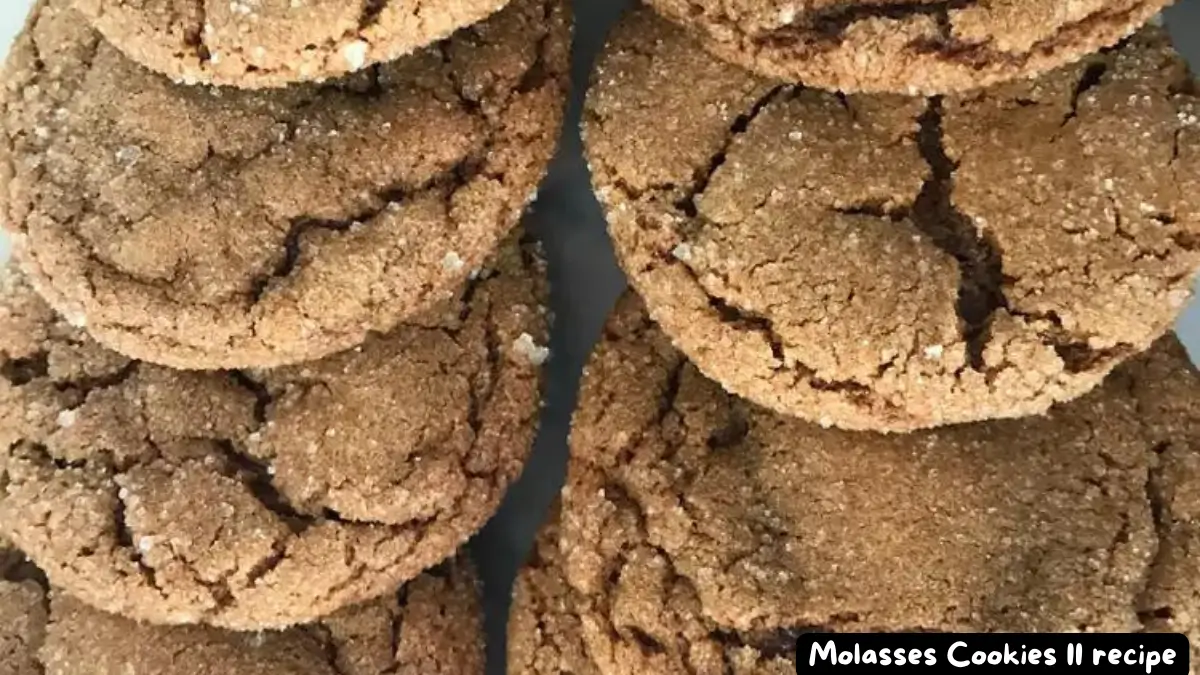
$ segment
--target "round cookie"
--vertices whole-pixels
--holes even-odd
[[[569,24],[566,10],[553,0],[520,0],[484,22],[411,56],[329,83],[262,92],[177,86],[120,55],[61,0],[43,0],[13,49],[5,73],[0,205],[32,283],[55,308],[110,348],[133,357],[178,368],[266,367],[315,359],[360,343],[370,331],[387,330],[406,317],[449,299],[517,223],[557,143],[567,82]]]
[[[698,36],[705,48],[724,59],[762,74],[825,89],[852,92],[935,94],[962,91],[1009,80],[1035,76],[1117,43],[1153,18],[1170,0],[1085,0],[1066,2],[1039,0],[997,0],[953,3],[935,0],[647,0],[658,12]]]
[[[43,569],[53,585],[101,610],[157,624],[202,623],[239,630],[280,627],[310,621],[383,594],[454,553],[492,514],[522,467],[534,438],[540,407],[540,365],[546,357],[543,266],[530,249],[508,244],[457,300],[347,351],[316,362],[267,372],[180,372],[115,356],[54,316],[21,281],[10,277],[0,313],[0,427],[5,452],[0,455],[0,533],[9,537]]]
[[[845,96],[755,79],[703,52],[678,29],[642,9],[625,18],[604,55],[585,111],[585,141],[597,191],[605,206],[618,257],[654,318],[698,367],[733,392],[779,411],[843,428],[900,431],[968,421],[1035,414],[1093,388],[1119,361],[1143,350],[1168,329],[1190,295],[1191,278],[1200,258],[1200,142],[1200,98],[1185,65],[1158,30],[1147,30],[1114,50],[1031,81],[999,86],[959,98]]]
[[[306,81],[321,81],[363,69],[373,64],[392,61],[450,35],[453,31],[485,19],[508,3],[504,0],[424,0],[419,6],[385,0],[186,0],[75,0],[75,5],[107,40],[138,63],[186,84],[217,84],[248,88],[279,87]]]
[[[618,307],[586,372],[571,437],[572,456],[558,523],[546,531],[518,582],[509,637],[509,673],[737,675],[794,673],[794,639],[804,631],[1126,632],[1152,628],[1156,616],[1192,617],[1199,608],[1195,591],[1195,551],[1183,547],[1200,529],[1195,505],[1200,476],[1200,378],[1176,339],[1166,336],[1145,354],[1122,365],[1101,388],[1042,416],[894,435],[827,429],[738,400],[699,374],[647,319],[639,304],[628,296]]]
[[[15,675],[127,675],[131,673],[167,673],[174,675],[244,674],[249,675],[405,675],[482,673],[484,655],[480,595],[473,570],[465,560],[458,560],[426,573],[404,585],[397,594],[343,610],[323,621],[282,631],[236,633],[204,626],[155,626],[100,612],[56,590],[48,592],[36,580],[0,581],[0,615],[6,618],[0,629],[0,672]]]

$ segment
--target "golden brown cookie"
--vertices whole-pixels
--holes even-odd
[[[1175,338],[1166,336],[1148,352],[1122,365],[1102,387],[1041,417],[997,421],[898,435],[834,430],[776,414],[727,394],[697,371],[648,320],[638,302],[629,296],[619,305],[587,370],[571,436],[572,457],[558,524],[546,531],[518,583],[509,638],[509,672],[518,675],[553,673],[679,675],[793,673],[794,638],[802,631],[1137,631],[1161,616],[1196,617],[1195,552],[1182,546],[1200,525],[1194,506],[1200,486],[1200,378]]]
[[[241,630],[300,624],[382,594],[450,555],[489,518],[521,469],[533,441],[540,407],[539,374],[547,340],[542,265],[530,250],[510,245],[457,299],[346,352],[300,366],[264,372],[181,372],[118,357],[54,316],[19,279],[10,276],[0,311],[0,486],[0,530],[45,570],[51,583],[100,610],[161,624],[203,623]]]
[[[1173,0],[1000,0],[951,2],[934,0],[647,0],[657,11],[697,35],[707,50],[731,62],[764,74],[825,89],[853,92],[932,94],[961,91],[1014,79],[1036,76],[1114,44],[1142,26]]]
[[[445,37],[461,27],[481,21],[507,4],[505,0],[423,0],[418,4],[372,0],[75,0],[75,6],[84,13],[104,38],[139,63],[183,83],[228,85],[246,88],[277,87],[304,81],[321,81],[401,57]]]
[[[566,11],[556,0],[520,0],[493,17],[417,54],[331,83],[264,92],[179,86],[134,64],[105,43],[64,0],[43,0],[8,60],[2,108],[5,133],[0,149],[0,206],[32,282],[54,307],[110,348],[132,357],[179,368],[264,367],[315,359],[360,343],[370,331],[386,331],[406,317],[449,299],[518,221],[557,142],[565,90],[570,28]]]
[[[700,369],[735,393],[787,414],[845,428],[903,431],[952,423],[1035,414],[1089,390],[1118,362],[1143,350],[1168,329],[1190,295],[1191,278],[1200,259],[1200,98],[1185,65],[1158,30],[1147,30],[1117,49],[1034,80],[987,89],[965,97],[844,96],[756,79],[708,55],[671,25],[642,9],[625,18],[602,59],[585,113],[586,148],[620,261],[654,317]]]
[[[342,610],[320,622],[280,631],[235,633],[205,626],[153,626],[95,610],[61,592],[45,590],[43,579],[4,577],[0,585],[0,673],[7,675],[128,675],[132,673],[161,673],[165,675],[415,675],[469,675],[483,672],[483,632],[479,590],[472,567],[463,557],[443,565],[408,582],[396,594]]]

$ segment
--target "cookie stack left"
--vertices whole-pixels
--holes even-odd
[[[554,0],[424,3],[416,13],[385,2],[253,1],[227,3],[107,3],[40,0],[11,52],[4,74],[1,208],[15,256],[0,285],[0,532],[34,563],[56,598],[151,624],[203,624],[242,632],[306,624],[394,593],[448,558],[489,518],[524,462],[537,426],[547,326],[544,262],[517,224],[556,146],[567,82],[570,22],[566,8]],[[420,672],[466,670],[431,656]]]

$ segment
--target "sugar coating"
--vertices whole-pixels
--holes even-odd
[[[899,436],[829,430],[736,399],[697,372],[650,321],[635,298],[622,299],[588,365],[571,434],[571,461],[560,505],[517,582],[509,631],[508,672],[518,675],[569,673],[674,675],[792,673],[795,636],[810,630],[893,632],[899,631],[1036,632],[1179,630],[1195,632],[1200,603],[1195,548],[1200,531],[1200,378],[1175,337],[1163,337],[1150,351],[1122,365],[1102,387],[1041,417],[981,423]]]
[[[704,47],[722,58],[770,77],[838,91],[939,94],[967,90],[1015,79],[1035,76],[1117,43],[1156,15],[1171,0],[1072,0],[1064,3],[1041,0],[996,0],[949,3],[937,0],[768,0],[650,0],[651,7],[697,36]]]
[[[778,411],[845,428],[901,431],[979,420],[1035,414],[1092,389],[1117,363],[1143,350],[1170,328],[1189,295],[1200,249],[1200,129],[1184,122],[1200,108],[1194,80],[1161,31],[1149,28],[1115,49],[1033,79],[948,98],[836,94],[754,78],[699,49],[682,31],[645,10],[635,10],[618,26],[601,61],[585,108],[585,147],[620,262],[656,320],[701,370],[735,393]]]
[[[206,0],[202,2],[109,0],[78,0],[76,6],[105,38],[130,58],[177,81],[193,84],[216,84],[249,88],[282,87],[305,81],[323,81],[404,56],[450,35],[456,30],[487,18],[507,4],[504,0],[422,0],[414,4],[383,0]]]
[[[448,300],[519,221],[527,194],[537,184],[556,145],[565,95],[570,32],[568,11],[554,0],[521,0],[476,26],[402,59],[323,84],[264,91],[179,86],[134,64],[90,30],[68,0],[42,0],[9,57],[0,104],[2,126],[0,220],[19,235],[14,245],[39,291],[64,315],[78,317],[100,342],[136,358],[178,368],[268,367],[315,359],[360,343],[370,331],[385,331],[405,318]],[[449,268],[443,262],[449,250],[463,263]]]
[[[551,353],[549,348],[543,345],[539,345],[531,335],[527,333],[522,333],[513,344],[513,351],[526,359],[532,366],[541,366],[549,359]]]
[[[465,559],[458,559],[406,583],[398,593],[338,612],[322,621],[282,631],[230,632],[202,626],[153,626],[97,611],[57,590],[46,590],[41,579],[5,577],[0,583],[0,669],[11,675],[126,675],[133,673],[171,673],[175,675],[275,674],[298,675],[455,675],[482,671],[484,654],[479,591],[473,570]]]
[[[0,486],[0,530],[40,565],[53,584],[96,608],[145,621],[170,624],[202,623],[239,630],[275,628],[306,622],[387,592],[450,555],[486,522],[520,471],[533,442],[540,405],[540,371],[513,343],[546,339],[544,269],[536,253],[510,241],[461,297],[350,350],[315,362],[267,371],[213,372],[177,371],[119,357],[55,317],[28,286],[9,280],[0,303]]]

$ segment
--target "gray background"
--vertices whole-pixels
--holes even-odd
[[[587,72],[609,26],[629,0],[575,0],[577,27],[574,73],[576,86],[565,128],[562,147],[540,192],[540,198],[529,216],[529,226],[542,237],[551,263],[552,301],[556,319],[543,428],[524,476],[514,487],[496,517],[473,544],[486,587],[489,640],[489,675],[504,673],[504,631],[511,581],[550,502],[557,493],[565,467],[567,430],[576,395],[579,373],[611,305],[625,284],[614,263],[601,212],[591,194],[586,168],[581,157],[577,123]],[[1200,71],[1200,0],[1182,0],[1164,15],[1179,48]],[[0,0],[0,55],[6,50],[14,34],[18,31],[33,0]],[[1194,302],[1180,320],[1179,331],[1194,357],[1200,355],[1200,301]],[[8,244],[0,234],[0,258],[7,256]]]

